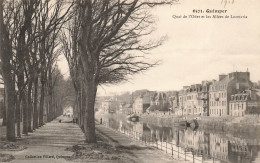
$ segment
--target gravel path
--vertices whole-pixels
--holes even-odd
[[[21,151],[6,151],[2,150],[1,153],[12,154],[15,158],[15,160],[12,160],[11,163],[49,163],[53,162],[57,163],[62,162],[67,162],[63,157],[70,157],[73,153],[65,150],[66,148],[84,141],[84,135],[80,129],[77,125],[72,123],[68,123],[72,119],[65,117],[60,117],[38,129],[32,133],[29,133],[29,136],[23,136],[22,140],[18,140],[17,144],[22,144],[28,148]],[[58,119],[62,119],[62,123],[59,123]]]

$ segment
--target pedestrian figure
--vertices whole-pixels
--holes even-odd
[[[61,120],[59,120],[59,123],[61,123]]]
[[[102,124],[102,116],[100,119],[100,124]]]

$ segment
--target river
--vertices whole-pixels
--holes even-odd
[[[103,124],[110,128],[117,130],[114,132],[120,132],[126,135],[150,146],[152,146],[167,153],[173,157],[174,159],[185,160],[192,162],[219,163],[255,163],[260,162],[260,149],[259,140],[240,138],[239,135],[235,136],[228,134],[224,134],[210,133],[199,129],[193,130],[189,128],[180,128],[172,126],[162,126],[158,124],[145,123],[141,121],[137,122],[132,122],[127,120],[126,116],[121,114],[103,114],[96,117],[99,118],[102,116]]]

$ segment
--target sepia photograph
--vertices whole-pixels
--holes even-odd
[[[254,0],[87,0],[0,0],[0,162],[21,163],[71,163],[75,162],[122,163],[260,163],[260,16],[260,0]]]

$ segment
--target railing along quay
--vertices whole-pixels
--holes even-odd
[[[124,128],[120,130],[121,129],[115,129],[111,127],[108,123],[104,122],[103,121],[102,125],[115,131],[116,132],[123,134],[147,146],[152,147],[158,150],[160,150],[170,155],[173,159],[177,160],[188,161],[194,163],[211,163],[209,162],[216,163],[214,162],[228,163],[227,161],[216,158],[202,152],[195,154],[191,148],[185,148],[175,144],[162,140],[158,141],[156,138],[154,141],[153,137],[144,135],[143,134],[133,130],[128,130]]]

